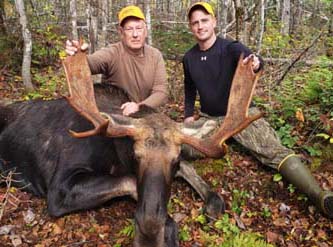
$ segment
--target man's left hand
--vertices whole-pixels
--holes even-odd
[[[253,58],[252,63],[252,69],[254,72],[258,72],[258,70],[260,66],[260,61],[258,57],[256,55],[252,54],[247,57],[243,59],[243,64],[247,64],[251,58]]]
[[[127,102],[123,104],[122,104],[121,108],[123,111],[123,115],[128,116],[131,114],[132,114],[138,111],[139,109],[139,104],[138,104],[134,102]]]

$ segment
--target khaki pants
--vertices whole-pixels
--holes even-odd
[[[279,138],[274,130],[264,118],[260,118],[252,123],[245,129],[239,133],[233,136],[236,141],[251,152],[262,164],[269,166],[277,170],[280,163],[285,157],[295,152],[283,146]],[[185,127],[186,132],[199,138],[211,135],[219,126],[223,121],[224,117],[212,117],[201,113],[198,121]],[[202,154],[186,144],[182,146],[182,154],[185,159],[195,159],[205,157]],[[249,115],[254,115],[259,113],[258,109],[252,106],[249,110]]]

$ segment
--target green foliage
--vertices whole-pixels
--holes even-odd
[[[306,201],[304,202],[308,201],[308,197],[304,194],[300,194],[297,198],[297,200],[302,201]]]
[[[266,206],[265,206],[262,211],[262,216],[265,218],[270,218],[271,217],[271,213],[270,209]]]
[[[296,187],[292,184],[289,184],[287,190],[288,188],[288,191],[292,194],[296,191]]]
[[[135,234],[135,229],[134,220],[129,219],[128,221],[127,219],[127,224],[121,231],[120,229],[119,235],[128,237],[132,239],[134,238]]]
[[[201,175],[202,175],[209,172],[222,173],[223,173],[226,167],[230,168],[231,166],[232,168],[232,161],[230,157],[230,155],[226,154],[223,158],[219,159],[211,160],[208,162],[210,163],[205,166],[199,165],[195,166],[196,170],[200,176]]]
[[[269,52],[269,55],[275,57],[279,57],[281,53],[281,50],[286,50],[291,48],[290,43],[290,36],[282,35],[280,31],[281,27],[281,24],[277,22],[272,22],[269,18],[266,23],[266,30],[263,37],[263,45],[262,47],[263,51]]]
[[[208,232],[200,231],[199,229],[200,237],[200,241],[202,244],[202,246],[213,247],[217,246],[216,242],[218,241],[219,237],[218,235],[214,234],[212,234]]]
[[[296,143],[298,139],[298,137],[296,136],[292,136],[291,131],[292,133],[293,127],[289,124],[285,124],[285,125],[280,127],[277,131],[278,134],[282,142],[282,144],[289,148],[293,148]]]
[[[242,191],[235,189],[232,192],[232,205],[231,207],[232,211],[233,211],[238,214],[241,214],[242,210],[242,205],[243,207],[246,203],[247,198],[251,197],[247,191]]]
[[[32,64],[36,66],[43,66],[52,65],[59,60],[59,54],[64,48],[64,41],[66,37],[57,33],[58,32],[55,26],[49,26],[43,28],[39,28],[35,30],[34,35],[34,39],[32,53]]]
[[[333,73],[331,68],[327,64],[333,60],[324,57],[319,57],[316,65],[311,67],[310,69],[298,71],[297,75],[290,74],[279,89],[275,96],[279,102],[280,107],[273,112],[270,117],[270,120],[273,126],[276,130],[284,145],[290,148],[294,148],[298,140],[298,132],[294,133],[294,126],[296,122],[295,114],[298,108],[302,109],[306,123],[307,128],[313,129],[312,134],[318,137],[316,141],[326,142],[328,143],[333,142],[333,138],[326,129],[324,125],[317,125],[320,121],[320,116],[325,114],[329,117],[333,117]],[[306,151],[312,156],[321,156],[322,154],[321,147],[307,143],[307,145],[302,146],[302,149]]]
[[[266,242],[262,236],[256,233],[246,232],[247,233],[242,233],[235,236],[236,237],[231,238],[226,241],[221,245],[218,247],[273,247],[273,245],[271,244],[266,243]]]
[[[185,226],[181,228],[178,235],[179,236],[179,240],[182,241],[189,241],[190,239],[190,233],[189,229],[187,225],[183,225]]]
[[[221,231],[225,234],[226,237],[228,237],[232,236],[236,234],[239,234],[240,232],[239,228],[234,224],[230,222],[230,219],[228,214],[224,214],[222,218],[223,219],[218,219],[214,224],[214,228]]]
[[[324,65],[312,68],[307,74],[303,75],[304,87],[303,91],[301,92],[300,96],[304,102],[313,105],[318,104],[320,112],[326,112],[333,109],[333,73],[331,68],[325,66],[325,62],[326,58],[322,58],[320,61]]]
[[[274,182],[278,182],[282,180],[282,175],[280,173],[276,173],[275,175],[274,173],[273,180]]]
[[[187,25],[183,24],[163,25],[163,23],[155,23],[153,29],[153,35],[154,45],[159,48],[166,57],[170,57],[176,55],[182,55],[195,44],[192,35],[189,31]]]
[[[324,139],[324,140],[328,140],[329,143],[333,144],[333,136],[329,135],[325,133],[320,133],[315,136],[320,137]]]
[[[14,69],[18,71],[19,71],[21,61],[22,57],[21,53],[18,47],[22,39],[22,38],[18,37],[16,33],[4,34],[0,32],[0,58],[1,56],[0,65],[0,69],[2,69],[4,65],[5,66],[10,69]]]
[[[62,95],[64,94],[66,90],[65,85],[65,79],[63,74],[57,75],[59,74],[56,74],[52,67],[49,66],[46,70],[46,71],[37,70],[33,69],[32,71],[32,75],[34,83],[36,86],[36,90],[29,92],[25,95],[23,97],[24,100],[35,99],[42,99],[47,100],[52,99],[57,96]]]
[[[321,156],[322,154],[321,147],[318,147],[318,145],[308,146],[309,145],[304,145],[303,147],[310,155],[310,156],[314,157],[317,156]]]
[[[207,222],[206,216],[202,214],[198,215],[195,219],[195,221],[200,223],[202,225],[206,224]]]

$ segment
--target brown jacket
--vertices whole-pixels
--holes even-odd
[[[122,42],[118,42],[100,50],[88,56],[88,61],[92,74],[103,74],[102,81],[116,86],[124,90],[128,95],[131,100],[137,103],[141,103],[149,106],[155,108],[161,105],[167,101],[167,76],[164,61],[161,53],[157,49],[147,45],[144,46],[144,56],[139,56],[134,54],[124,46]]]

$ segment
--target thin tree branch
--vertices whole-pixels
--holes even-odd
[[[283,74],[280,78],[275,84],[275,86],[279,86],[284,79],[285,77],[294,66],[302,57],[303,56],[307,53],[309,49],[313,47],[325,31],[322,31],[311,43],[308,47],[305,48],[287,68]]]

